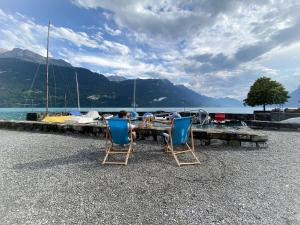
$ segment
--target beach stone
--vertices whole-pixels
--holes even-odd
[[[211,147],[212,146],[216,146],[227,145],[228,144],[226,140],[216,139],[211,139],[210,142]]]
[[[205,146],[210,145],[210,140],[208,139],[201,139],[200,141],[200,145]]]
[[[268,140],[268,136],[266,135],[252,135],[251,137],[251,141],[258,142],[266,142]]]
[[[257,147],[262,148],[268,148],[268,143],[266,142],[257,142]]]
[[[200,165],[178,167],[174,159],[163,152],[163,147],[152,141],[138,141],[135,147],[136,151],[131,155],[127,166],[101,165],[104,155],[105,141],[95,138],[41,133],[19,132],[0,129],[1,186],[0,190],[2,198],[0,202],[0,208],[4,209],[0,224],[138,224],[295,224],[299,224],[300,216],[297,204],[299,193],[299,148],[295,147],[300,145],[299,132],[291,132],[258,131],[269,136],[269,148],[265,151],[249,151],[238,149],[208,146],[204,147],[196,146],[195,152],[201,162]]]
[[[228,144],[233,147],[240,147],[241,145],[241,144],[240,140],[229,140]]]
[[[256,147],[256,142],[241,141],[241,147],[250,148],[256,148],[257,146]]]
[[[251,138],[250,134],[237,134],[237,138],[241,140],[251,140]]]

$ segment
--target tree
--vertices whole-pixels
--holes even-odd
[[[257,79],[251,87],[246,99],[244,99],[244,104],[246,105],[253,106],[251,107],[256,106],[263,105],[263,109],[265,112],[265,107],[266,105],[275,104],[283,104],[288,101],[289,96],[288,95],[288,91],[286,91],[282,84],[267,77],[263,76],[263,77]]]

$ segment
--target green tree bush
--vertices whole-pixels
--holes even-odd
[[[263,105],[263,109],[265,112],[265,107],[266,105],[275,104],[283,104],[288,101],[289,96],[288,95],[288,91],[286,91],[282,84],[278,82],[267,77],[263,76],[263,77],[257,79],[251,87],[246,99],[244,99],[244,104],[247,105],[254,107],[255,106]]]

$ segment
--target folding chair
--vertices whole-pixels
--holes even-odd
[[[192,117],[183,117],[181,118],[175,118],[173,121],[172,127],[169,131],[169,138],[167,142],[166,150],[169,154],[170,152],[175,159],[178,166],[185,165],[189,165],[200,164],[200,162],[194,152],[194,144],[192,126]],[[186,156],[189,152],[193,159],[192,161],[180,161],[178,157],[178,155],[182,155],[186,154]],[[190,138],[191,144],[191,148],[188,142]]]
[[[106,133],[106,141],[105,152],[106,154],[102,163],[103,164],[112,164],[127,165],[128,159],[133,150],[133,146],[132,129],[131,129],[129,124],[129,120],[120,118],[112,118],[107,120],[106,121],[107,128]],[[125,161],[109,161],[109,156],[112,155],[125,155]]]

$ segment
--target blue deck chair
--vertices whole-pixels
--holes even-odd
[[[128,159],[133,150],[133,144],[132,131],[130,128],[129,122],[131,122],[127,119],[117,118],[113,118],[106,120],[107,129],[106,136],[106,141],[105,152],[106,154],[102,163],[103,164],[114,164],[127,165]],[[108,161],[109,155],[125,155],[125,161]]]
[[[200,164],[199,160],[195,154],[194,149],[194,144],[192,126],[192,117],[183,117],[181,118],[175,118],[173,121],[173,125],[171,129],[169,131],[169,138],[166,147],[166,151],[172,154],[178,165],[179,166],[183,165],[187,165]],[[190,153],[193,158],[193,160],[191,161],[184,161],[184,162],[179,160],[178,157],[179,154],[185,154]],[[190,140],[191,146],[188,144],[189,138]]]

